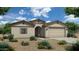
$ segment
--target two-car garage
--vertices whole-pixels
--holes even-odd
[[[57,38],[62,37],[66,37],[67,35],[67,28],[63,25],[59,23],[55,23],[50,25],[46,28],[46,37],[52,37],[54,38],[57,37],[55,38],[59,37]]]

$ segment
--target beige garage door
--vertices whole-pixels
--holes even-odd
[[[65,34],[64,29],[48,29],[46,34],[48,38],[49,37],[64,37]]]

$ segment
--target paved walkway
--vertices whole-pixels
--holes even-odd
[[[40,38],[38,39],[46,40],[51,39],[60,40],[64,40],[69,43],[76,43],[79,39],[77,38],[70,38],[72,37],[68,38],[67,37],[63,38]]]

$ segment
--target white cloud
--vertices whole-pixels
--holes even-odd
[[[51,10],[51,8],[43,8],[41,12],[41,15],[45,17],[48,17],[48,12],[52,11]]]
[[[0,15],[0,24],[4,24],[9,23],[13,20],[11,19],[14,19],[14,13],[13,15],[11,14],[7,15],[9,14],[5,15]]]
[[[17,21],[19,20],[14,20],[9,23],[12,23],[19,22]]]
[[[50,21],[46,21],[46,23],[52,22]]]
[[[23,20],[28,21],[26,19],[28,18],[20,16],[15,18],[17,19],[12,21],[9,23],[13,23]]]
[[[35,8],[31,8],[31,11],[32,13],[35,17],[40,16],[47,17],[48,19],[48,14],[51,10],[51,8],[41,7],[33,7]]]
[[[15,19],[19,20],[26,20],[28,18],[20,16]]]
[[[3,19],[3,16],[0,16],[0,19]]]
[[[3,17],[6,19],[14,19],[14,16],[10,15],[4,15]]]
[[[20,16],[21,15],[10,13],[12,14],[7,14],[2,16],[1,14],[0,17],[0,24],[12,23],[20,20],[26,20],[28,18],[24,17]]]
[[[10,20],[14,18],[8,15],[2,15],[4,16],[0,15],[0,21],[12,21]]]
[[[1,16],[4,18],[0,20],[4,21],[2,20],[7,21],[12,21],[16,19],[16,17],[20,17],[18,16],[20,15],[16,14],[10,13],[12,14],[8,14]]]
[[[73,22],[78,23],[79,21],[79,17],[76,17],[72,14],[64,17],[65,18],[64,22],[68,22],[66,21],[70,22]]]
[[[24,15],[25,14],[25,10],[21,9],[19,12],[20,15]]]
[[[0,21],[0,24],[4,24],[9,23],[9,21]]]
[[[30,20],[36,20],[38,18],[33,18]]]

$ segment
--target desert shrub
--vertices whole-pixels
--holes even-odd
[[[49,45],[48,41],[44,40],[44,41],[38,43],[38,45],[48,46]]]
[[[39,42],[38,43],[38,49],[52,49],[51,44],[50,46],[49,42],[44,40],[45,41]]]
[[[8,36],[3,36],[3,39],[8,39]]]
[[[0,51],[14,51],[14,49],[10,46],[8,46],[10,45],[4,42],[1,42],[0,45]]]
[[[23,40],[21,43],[22,46],[28,46],[29,44],[29,42],[25,42]]]
[[[42,45],[38,45],[38,49],[44,49],[46,48]]]
[[[79,41],[75,43],[70,46],[67,46],[65,49],[68,51],[79,51]]]
[[[18,40],[14,39],[12,34],[11,33],[8,37],[9,41],[12,42],[18,42]]]
[[[10,46],[9,45],[8,51],[14,51],[14,48],[13,48]]]
[[[49,44],[47,48],[48,49],[52,49],[52,48]]]
[[[63,40],[58,42],[59,45],[63,45],[67,44],[67,42]]]
[[[31,41],[36,41],[37,40],[36,37],[32,36],[30,38]]]
[[[11,33],[8,37],[9,39],[13,39],[13,35]]]
[[[11,33],[8,37],[9,41],[12,41],[13,39],[13,35]]]

